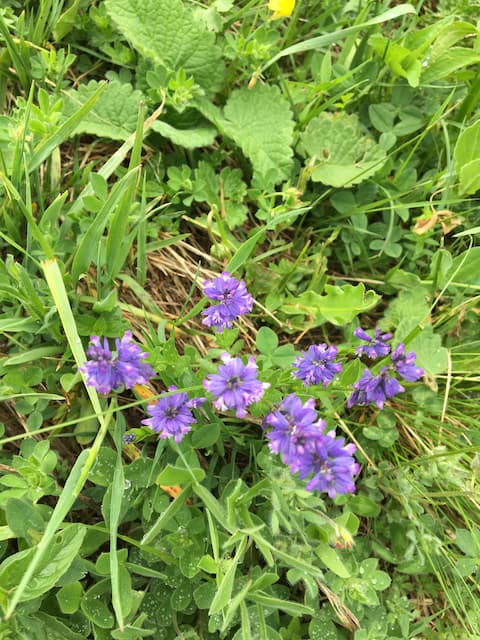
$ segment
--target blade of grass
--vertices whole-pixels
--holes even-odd
[[[98,173],[107,180],[122,163],[125,159],[135,143],[137,136],[135,131],[101,168]],[[94,191],[90,183],[83,190],[72,206],[69,211],[70,215],[78,213],[83,208],[83,198],[87,195],[92,195]],[[146,120],[143,129],[143,137],[144,137],[154,121],[160,116],[163,111],[165,102],[163,101],[156,111]]]
[[[140,168],[137,167],[124,175],[112,188],[107,200],[105,202],[82,238],[76,251],[73,260],[71,271],[73,282],[77,281],[81,274],[85,272],[90,265],[99,246],[108,220],[115,208],[122,200],[125,194],[136,182]]]
[[[259,73],[262,73],[273,64],[285,56],[320,48],[335,43],[344,38],[360,31],[368,27],[399,18],[404,15],[417,13],[415,9],[411,4],[406,4],[397,6],[387,11],[376,17],[366,21],[360,24],[316,37],[308,39],[286,48],[281,51],[273,57],[260,69]]]
[[[143,138],[144,118],[144,103],[140,102],[135,138],[129,165],[129,171],[137,170],[137,179],[124,189],[120,202],[113,216],[109,225],[108,234],[106,242],[106,257],[107,271],[111,279],[115,279],[122,267],[131,245],[127,241],[128,214],[135,200],[136,192],[141,173],[141,168],[140,164]],[[135,237],[130,235],[131,241]]]
[[[78,458],[70,473],[43,535],[38,545],[28,568],[12,596],[5,613],[5,619],[9,619],[12,615],[24,592],[41,560],[49,548],[57,530],[75,502],[87,479],[88,474],[94,463],[103,440],[107,432],[108,426],[114,410],[112,404],[104,416],[97,392],[93,387],[85,386],[100,426],[99,430],[91,448],[83,451]],[[70,347],[78,367],[82,366],[86,359],[85,354],[69,302],[62,275],[55,259],[43,261],[42,265],[47,283],[49,287],[56,306]]]
[[[124,491],[125,483],[122,458],[122,439],[118,425],[115,431],[114,438],[117,451],[117,455],[112,485],[110,505],[109,527],[110,539],[109,559],[112,590],[112,604],[119,628],[122,632],[124,628],[124,617],[120,590],[119,567],[117,548],[117,539],[118,527],[120,522],[121,508]]]

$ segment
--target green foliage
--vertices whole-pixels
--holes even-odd
[[[291,148],[294,124],[288,103],[276,87],[257,84],[252,89],[244,88],[232,92],[225,106],[222,127],[226,135],[235,141],[252,163],[256,180],[264,188],[268,188],[270,184],[274,184],[286,179],[291,166],[293,153]]]
[[[311,176],[312,180],[336,187],[347,187],[361,182],[372,176],[381,168],[385,161],[386,153],[374,140],[363,133],[358,118],[354,115],[322,113],[310,122],[302,137],[302,147],[307,158],[313,165]]]
[[[213,93],[220,87],[224,73],[220,49],[215,45],[215,35],[205,29],[203,22],[196,18],[188,7],[180,0],[166,0],[159,3],[155,0],[140,1],[136,0],[106,0],[105,5],[110,16],[119,29],[141,55],[166,68],[169,73],[175,72],[181,68],[207,93]]]
[[[459,180],[459,191],[461,195],[466,195],[474,193],[480,189],[479,175],[480,161],[480,121],[479,121],[464,129],[458,138],[454,153],[456,164],[456,170]]]
[[[79,123],[74,132],[76,134],[84,133],[117,140],[124,140],[135,131],[138,116],[139,104],[143,97],[140,91],[134,91],[129,83],[123,83],[114,78],[107,86],[94,107],[87,116]],[[98,89],[99,85],[97,81],[92,80],[87,84],[82,84],[78,90],[71,90],[65,93],[63,113],[67,118],[76,112]]]
[[[313,291],[306,291],[294,299],[287,300],[281,309],[286,313],[294,315],[303,314],[309,318],[312,326],[317,326],[327,322],[340,326],[350,323],[356,316],[373,308],[381,298],[373,291],[365,291],[365,286],[361,283],[355,286],[349,285],[337,286],[325,285],[325,294],[321,295]]]
[[[478,481],[479,477],[478,374],[480,359],[477,300],[480,266],[477,206],[479,147],[478,17],[472,3],[444,0],[415,7],[402,3],[381,13],[375,3],[297,2],[292,17],[273,21],[266,2],[166,0],[106,0],[102,3],[7,0],[0,10],[0,284],[2,352],[0,363],[0,582],[0,637],[44,639],[273,640],[399,640],[476,637],[480,634]],[[335,497],[309,490],[266,445],[264,416],[290,392],[315,400],[324,425],[354,444],[361,469],[355,494]],[[171,385],[201,396],[203,382],[224,350],[243,357],[253,354],[268,390],[246,419],[214,410],[209,402],[195,410],[196,425],[180,444],[161,439],[143,424],[146,406]],[[80,372],[89,335],[117,337],[129,328],[143,342],[158,375],[151,385],[120,392],[117,403],[83,386]],[[393,332],[393,346],[402,341],[426,375],[380,409],[374,405],[346,408],[344,403],[367,366],[376,375],[389,360],[360,360],[353,332],[357,326]],[[200,321],[202,281],[223,270],[242,275],[256,302],[252,313],[229,330],[213,335]],[[331,387],[305,386],[291,375],[293,362],[310,344],[337,344],[344,367]]]

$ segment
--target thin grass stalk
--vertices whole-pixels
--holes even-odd
[[[5,619],[9,619],[14,612],[35,572],[41,560],[47,551],[58,529],[79,495],[87,479],[89,473],[97,457],[98,452],[106,434],[114,409],[112,404],[104,416],[97,392],[92,387],[86,386],[89,397],[96,416],[100,423],[100,427],[92,447],[83,451],[78,458],[70,473],[41,540],[37,546],[35,553],[29,566],[14,593],[5,612]],[[56,259],[48,259],[41,264],[59,315],[70,347],[78,367],[82,366],[86,359],[85,354],[69,302],[62,275]]]

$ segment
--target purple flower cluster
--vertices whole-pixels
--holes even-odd
[[[170,393],[161,395],[155,404],[148,404],[147,409],[151,417],[142,421],[142,423],[148,426],[159,434],[159,437],[163,439],[173,437],[176,443],[180,442],[183,438],[191,429],[191,425],[196,421],[192,414],[192,408],[197,408],[206,401],[206,398],[196,398],[189,400],[187,393],[183,392],[171,393],[176,391],[178,388],[172,385],[167,389]]]
[[[263,423],[269,448],[301,479],[308,481],[305,488],[327,493],[330,497],[355,491],[354,479],[360,468],[354,457],[356,447],[337,436],[335,430],[327,430],[326,424],[318,415],[313,398],[302,400],[292,392],[264,419]],[[415,352],[405,353],[405,346],[402,342],[392,350],[390,333],[383,333],[377,329],[372,336],[359,327],[353,333],[364,343],[356,348],[356,354],[371,361],[384,357],[377,374],[366,368],[361,377],[353,386],[353,391],[347,401],[347,406],[375,404],[381,410],[388,400],[404,390],[399,378],[409,382],[417,381],[423,374],[423,369],[417,366]],[[111,352],[108,340],[93,336],[87,352],[88,360],[81,369],[88,385],[93,386],[103,395],[115,390],[145,384],[155,373],[145,359],[149,355],[132,342],[132,332],[126,332],[123,338],[115,340],[116,351]],[[238,418],[245,418],[250,406],[261,399],[270,384],[258,379],[258,368],[253,355],[245,362],[239,357],[225,352],[220,357],[222,362],[215,373],[207,374],[202,386],[213,399],[213,404],[219,411],[233,411]],[[197,421],[192,411],[207,401],[204,397],[189,398],[186,392],[171,386],[147,407],[148,417],[141,422],[157,433],[161,439],[173,438],[179,444]],[[204,324],[221,332],[232,325],[235,320],[253,309],[253,299],[243,282],[225,272],[204,283],[204,294],[214,303],[202,312]],[[328,386],[342,370],[342,363],[337,360],[338,350],[336,346],[319,343],[310,346],[297,356],[292,366],[292,375],[306,386],[317,385]],[[134,436],[126,435],[125,442],[133,442]]]
[[[282,461],[291,468],[292,473],[298,473],[300,479],[310,478],[306,486],[307,490],[317,490],[328,493],[329,497],[334,498],[337,494],[352,493],[355,489],[353,477],[358,473],[360,468],[353,458],[356,448],[354,444],[345,445],[344,438],[338,437],[333,429],[325,434],[325,422],[319,418],[314,407],[314,401],[311,397],[303,404],[299,397],[291,393],[283,401],[277,410],[269,414],[263,424],[270,427],[267,435],[270,450],[281,455]]]
[[[215,399],[213,405],[221,411],[234,410],[237,417],[242,418],[247,414],[246,408],[251,404],[258,401],[263,396],[264,392],[270,385],[257,379],[258,370],[254,357],[250,357],[246,366],[239,357],[233,357],[227,353],[222,353],[221,358],[224,364],[219,366],[217,374],[210,374],[203,382],[205,389],[213,395]]]
[[[90,341],[90,345],[87,351],[88,360],[80,370],[86,377],[86,385],[95,387],[100,394],[108,394],[113,390],[117,390],[123,387],[129,389],[138,384],[145,384],[155,373],[149,364],[143,361],[148,355],[137,345],[132,342],[132,333],[128,330],[121,339],[116,338],[116,356],[111,352],[107,338],[103,339],[103,346],[98,336],[93,336]]]
[[[342,369],[341,363],[335,361],[338,351],[336,346],[328,346],[324,343],[308,347],[308,352],[302,351],[293,364],[294,369],[293,376],[301,380],[305,386],[322,384],[325,388]]]
[[[203,291],[209,300],[214,301],[219,303],[202,310],[202,315],[204,315],[203,324],[213,328],[217,328],[220,333],[226,328],[231,328],[233,323],[238,317],[251,311],[253,307],[253,298],[248,292],[245,284],[243,280],[239,280],[232,276],[228,272],[224,272],[212,280],[207,280],[204,285]]]
[[[354,329],[354,335],[367,343],[366,345],[361,345],[355,350],[358,355],[365,355],[371,360],[386,356],[390,352],[391,346],[387,343],[392,337],[392,333],[382,333],[378,328],[375,332],[374,338],[372,338],[361,328]]]
[[[354,390],[347,401],[347,406],[374,404],[382,410],[386,401],[405,390],[394,374],[399,374],[402,379],[409,382],[413,382],[417,380],[424,374],[424,370],[415,364],[416,354],[412,351],[405,355],[405,347],[403,343],[399,343],[390,355],[391,364],[382,367],[377,375],[373,375],[369,368],[365,369],[360,380],[353,385]],[[391,346],[388,342],[393,336],[389,333],[382,333],[377,328],[374,339],[370,337],[359,327],[354,332],[355,336],[367,342],[367,345],[362,345],[355,350],[358,355],[365,355],[371,360],[386,356],[391,352]]]

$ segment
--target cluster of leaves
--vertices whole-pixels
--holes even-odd
[[[478,10],[457,0],[424,3],[419,16],[411,5],[300,2],[289,20],[271,21],[266,2],[219,0],[199,4],[189,0],[5,1],[0,9],[0,227],[1,373],[0,582],[1,632],[6,638],[231,639],[405,640],[416,637],[457,638],[478,634],[479,523],[475,500],[480,440],[475,419],[480,346],[475,293],[480,285],[479,220],[475,197],[480,187]],[[263,447],[258,424],[213,416],[192,434],[188,449],[175,450],[139,427],[138,399],[129,397],[113,416],[93,392],[82,389],[75,367],[84,362],[82,342],[91,335],[119,336],[128,326],[123,313],[146,321],[150,351],[163,384],[188,388],[198,382],[191,372],[206,366],[205,354],[189,343],[178,353],[174,330],[202,334],[188,324],[193,307],[169,324],[151,294],[147,258],[196,232],[209,237],[211,257],[234,271],[244,269],[264,326],[254,336],[264,379],[286,382],[293,354],[292,337],[307,332],[348,348],[359,313],[415,350],[428,384],[382,412],[342,413],[341,403],[322,388],[315,391],[327,421],[341,422],[357,443],[363,469],[356,496],[337,498],[333,505],[307,492]],[[227,349],[240,354],[251,337],[235,329],[219,336],[208,357]],[[354,383],[361,373],[353,360],[342,374],[342,386]],[[136,295],[141,309],[125,301],[122,288]],[[135,444],[125,445],[120,437],[126,432],[136,436]]]

